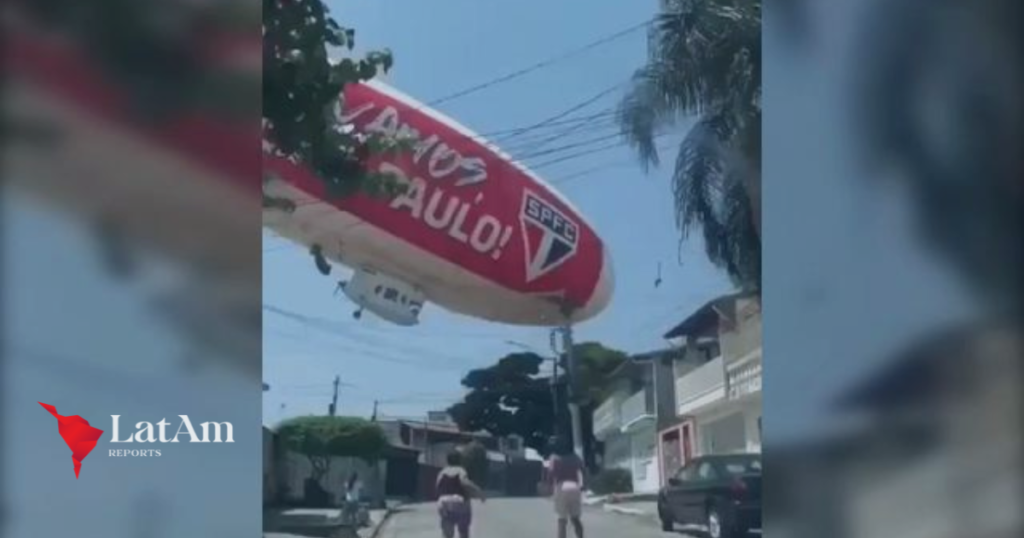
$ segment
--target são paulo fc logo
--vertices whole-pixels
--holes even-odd
[[[520,219],[525,244],[526,278],[527,282],[533,281],[556,268],[576,254],[579,238],[579,226],[562,212],[527,189],[524,196]]]

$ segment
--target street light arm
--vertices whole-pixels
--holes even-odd
[[[519,342],[511,340],[505,340],[505,344],[515,347],[536,355],[540,357],[545,361],[556,361],[557,358],[547,356],[545,353],[532,346]]]

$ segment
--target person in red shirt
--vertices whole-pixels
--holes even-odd
[[[568,522],[572,523],[576,538],[584,538],[584,530],[581,518],[582,512],[582,496],[585,472],[585,467],[579,457],[574,453],[566,440],[561,438],[553,438],[551,442],[553,449],[551,458],[545,463],[547,485],[550,489],[555,511],[558,518],[557,538],[566,538]]]

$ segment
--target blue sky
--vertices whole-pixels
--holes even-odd
[[[424,311],[420,327],[398,328],[367,315],[359,323],[351,318],[352,305],[340,297],[333,297],[334,279],[319,276],[305,251],[268,234],[264,243],[264,302],[304,315],[333,320],[337,330],[327,332],[296,323],[270,313],[264,315],[264,376],[273,388],[264,398],[264,420],[272,423],[285,416],[325,411],[331,392],[331,381],[336,374],[354,387],[341,387],[340,412],[364,415],[371,412],[373,399],[385,400],[379,411],[392,415],[419,415],[429,409],[445,407],[461,394],[459,380],[469,368],[487,365],[515,349],[504,342],[511,339],[547,352],[549,338],[547,329],[505,326],[451,314],[434,305]],[[329,3],[341,25],[355,27],[359,51],[390,47],[397,61],[388,83],[426,103],[559,55],[653,17],[657,2],[570,2],[453,0],[442,2],[359,0]],[[644,175],[628,148],[623,147],[576,158],[537,171],[561,190],[592,222],[612,252],[617,288],[610,307],[600,316],[577,327],[577,341],[594,340],[631,352],[645,351],[664,345],[660,335],[707,299],[731,288],[726,278],[706,262],[699,243],[685,244],[680,254],[667,168]],[[529,125],[555,115],[615,85],[625,82],[646,57],[646,34],[641,30],[582,54],[515,79],[442,104],[436,107],[475,131],[486,133]],[[548,146],[553,147],[615,133],[609,121]],[[579,116],[603,112],[616,103],[621,92],[615,92],[579,112]],[[604,169],[582,176],[560,179],[607,164]],[[653,287],[661,262],[663,285]],[[560,154],[525,161],[533,165]],[[516,141],[503,146],[515,155]]]

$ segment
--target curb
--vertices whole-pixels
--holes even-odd
[[[652,515],[643,510],[632,508],[630,508],[612,504],[606,504],[602,507],[605,511],[639,517],[649,516]]]
[[[401,505],[396,505],[386,509],[386,510],[379,522],[375,523],[368,537],[369,538],[378,538],[385,525]]]

